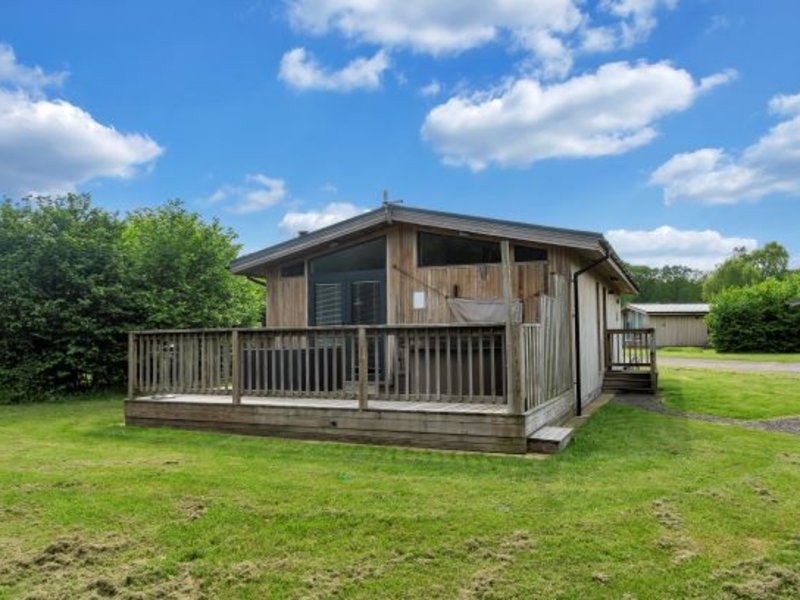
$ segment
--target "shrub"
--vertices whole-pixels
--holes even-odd
[[[230,273],[226,267],[239,250],[234,233],[215,222],[206,223],[195,213],[189,213],[176,201],[161,207],[134,212],[125,219],[92,205],[87,195],[70,195],[57,198],[29,198],[15,203],[8,200],[0,203],[0,403],[34,401],[75,392],[119,386],[124,382],[127,330],[161,327],[226,326],[256,326],[263,311],[264,289]]]
[[[788,303],[800,296],[800,273],[796,273],[782,280],[772,279],[748,287],[726,289],[718,295],[706,319],[712,344],[719,352],[800,352],[800,307],[791,308]]]

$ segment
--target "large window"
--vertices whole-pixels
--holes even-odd
[[[418,235],[418,265],[422,267],[500,263],[501,259],[500,243],[473,239],[467,237],[438,235],[421,231]]]
[[[548,257],[547,251],[543,249],[524,246],[514,246],[514,262],[525,262],[546,261]]]
[[[381,237],[366,242],[327,254],[311,261],[310,266],[310,272],[315,275],[371,270],[384,269],[386,264],[386,237]]]

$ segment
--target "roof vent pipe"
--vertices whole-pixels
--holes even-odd
[[[303,237],[307,235],[308,235],[309,231],[305,230],[301,230],[297,232],[298,237]]]

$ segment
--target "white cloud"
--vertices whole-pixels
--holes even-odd
[[[40,66],[30,67],[19,63],[12,47],[6,44],[0,43],[0,84],[25,89],[31,91],[38,91],[50,86],[60,86],[69,74],[65,72],[46,73]]]
[[[432,97],[436,96],[441,92],[442,88],[441,84],[435,79],[429,83],[421,88],[420,87],[419,93],[426,97]]]
[[[691,152],[676,154],[652,173],[650,180],[652,184],[663,186],[665,202],[669,203],[679,200],[697,201],[708,204],[732,204],[746,200],[757,200],[770,195],[800,195],[800,94],[775,96],[769,103],[770,112],[787,118],[773,127],[756,142],[737,155],[720,148],[704,148]]]
[[[73,191],[77,185],[99,177],[129,178],[163,153],[163,149],[149,137],[134,133],[122,133],[110,126],[99,123],[87,112],[63,100],[51,100],[36,98],[21,90],[11,91],[0,88],[0,193],[12,195],[23,194],[55,194]]]
[[[603,0],[600,5],[601,9],[621,19],[619,46],[626,48],[645,40],[657,23],[655,14],[659,8],[674,9],[677,4],[677,0]]]
[[[771,113],[782,116],[795,116],[800,115],[800,93],[793,95],[778,95],[774,97],[769,101],[768,106]]]
[[[594,6],[598,17],[612,22],[601,27],[592,27],[590,8],[581,0],[504,0],[500,2],[483,0],[384,0],[380,1],[350,0],[288,0],[289,20],[296,29],[318,35],[336,33],[350,40],[390,48],[401,48],[436,56],[456,54],[492,43],[502,44],[512,51],[523,50],[530,54],[524,62],[538,75],[545,77],[561,77],[567,74],[573,62],[572,55],[576,49],[586,52],[608,51],[616,48],[627,47],[646,38],[656,23],[656,13],[663,8],[673,8],[677,0],[605,0]]]
[[[503,166],[525,166],[542,159],[593,157],[620,154],[648,143],[657,135],[654,125],[660,117],[689,108],[701,93],[712,87],[696,82],[688,72],[664,62],[652,64],[619,62],[604,65],[594,73],[575,77],[565,82],[544,86],[534,78],[519,79],[500,89],[457,96],[431,110],[422,126],[422,135],[443,157],[447,164],[468,166],[476,171],[493,163]],[[716,77],[716,84],[722,83],[724,77]]]
[[[606,236],[622,259],[632,264],[659,267],[669,265],[683,265],[702,270],[710,270],[730,256],[735,248],[744,247],[750,250],[756,248],[757,242],[754,238],[727,237],[714,230],[681,230],[665,225],[652,230],[632,230],[618,229],[607,232]]]
[[[12,47],[0,43],[0,195],[56,194],[74,191],[78,185],[99,177],[129,178],[148,165],[164,152],[162,147],[146,135],[134,133],[121,133],[111,126],[99,123],[86,111],[64,100],[46,98],[45,88],[61,85],[67,76],[66,72],[48,73],[38,66],[31,67],[18,63]]]
[[[323,208],[318,210],[312,210],[304,212],[289,212],[285,214],[279,225],[281,229],[288,233],[295,234],[301,231],[311,231],[334,224],[338,222],[358,215],[368,211],[367,210],[346,202],[339,203],[330,203]]]
[[[420,52],[436,55],[460,52],[496,40],[504,29],[522,32],[538,30],[571,32],[580,24],[581,15],[573,0],[507,0],[503,2],[488,2],[484,0],[440,0],[434,3],[421,0],[387,0],[380,2],[366,2],[362,0],[291,0],[289,6],[290,20],[295,27],[318,35],[335,31],[350,39],[390,47],[404,47]]]
[[[286,198],[288,194],[287,186],[284,180],[267,176],[262,174],[250,174],[245,177],[245,182],[241,185],[223,185],[215,191],[208,197],[207,202],[211,204],[218,204],[225,203],[227,209],[231,212],[242,214],[257,212],[273,206]]]
[[[331,71],[321,66],[311,54],[303,48],[296,48],[285,53],[281,61],[279,78],[297,90],[323,90],[345,92],[361,89],[372,90],[380,87],[382,75],[389,65],[389,59],[387,54],[384,50],[380,50],[370,58],[356,58],[341,69],[336,71]]]

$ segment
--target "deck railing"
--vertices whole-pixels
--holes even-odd
[[[650,328],[642,329],[610,329],[606,331],[605,350],[605,360],[606,370],[612,371],[617,370],[648,370],[652,372],[656,372],[656,354],[655,329]]]
[[[244,396],[299,397],[306,398],[355,399],[365,408],[369,399],[478,403],[507,403],[505,326],[500,324],[458,324],[423,326],[352,326],[287,329],[164,330],[132,332],[129,341],[129,397],[145,394],[227,394],[235,404]]]

